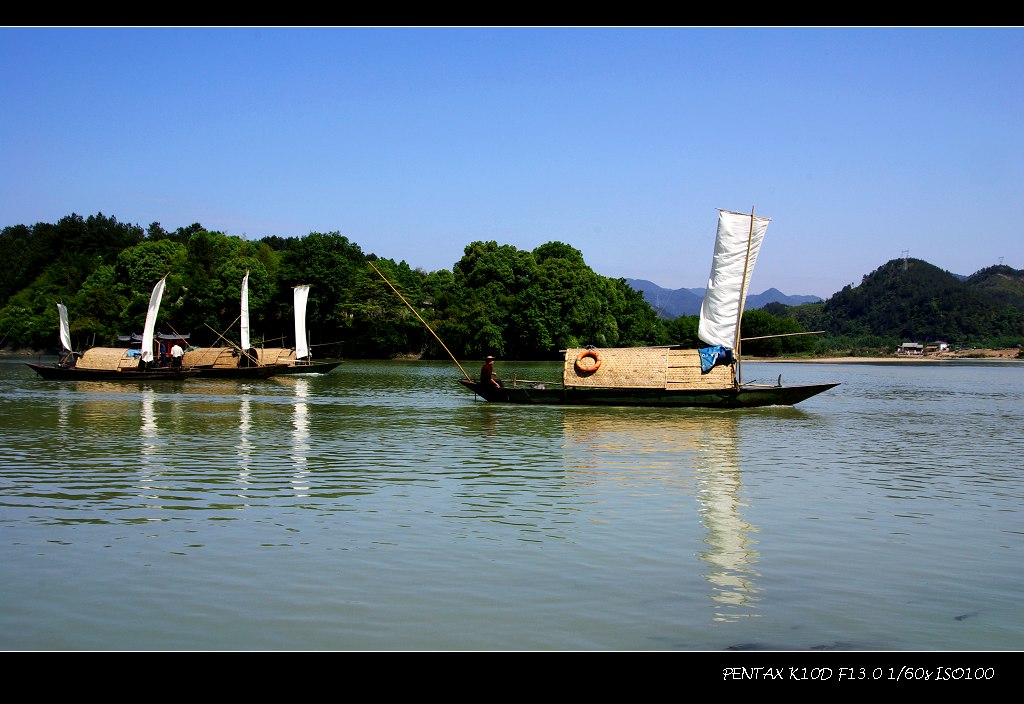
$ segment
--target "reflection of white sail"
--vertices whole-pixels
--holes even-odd
[[[309,489],[307,481],[307,462],[310,449],[309,432],[308,404],[306,400],[309,393],[309,381],[305,379],[297,379],[295,387],[296,401],[294,407],[292,445],[292,453],[295,464],[295,473],[292,481],[293,487],[299,496],[306,496]]]
[[[751,534],[757,531],[742,517],[740,493],[742,487],[738,446],[738,418],[727,414],[692,414],[607,408],[589,409],[585,423],[574,413],[565,413],[564,431],[574,453],[569,456],[569,464],[580,477],[614,478],[619,484],[657,481],[660,493],[679,492],[695,484],[706,548],[699,555],[705,578],[710,585],[715,620],[726,621],[752,616],[758,590],[754,582],[758,575],[752,566],[758,557]]]
[[[241,305],[240,322],[241,346],[242,350],[250,350],[250,340],[249,304],[248,297],[248,287],[249,273],[248,269],[242,281],[241,290]]]
[[[699,338],[709,345],[737,349],[739,344],[739,325],[750,279],[769,222],[768,218],[720,210],[718,228],[711,272],[700,312],[698,332]]]
[[[68,315],[66,307],[62,304],[58,303],[57,306],[59,315],[60,329],[60,338],[63,348],[68,352],[72,351],[70,336],[70,332]]]
[[[238,454],[239,458],[240,476],[242,483],[248,483],[249,468],[252,449],[252,442],[250,436],[251,419],[250,406],[250,399],[246,396],[242,396],[240,403],[239,432]]]
[[[700,438],[698,454],[702,460],[697,463],[698,497],[702,506],[702,520],[707,533],[705,541],[709,548],[700,555],[708,566],[707,579],[713,586],[712,598],[717,606],[715,621],[730,621],[753,615],[752,610],[758,590],[754,584],[754,578],[758,576],[752,565],[758,557],[751,534],[756,531],[742,517],[740,494],[742,486],[737,445],[736,419],[720,420],[708,424]]]
[[[299,360],[304,359],[309,356],[309,351],[305,325],[306,321],[306,309],[308,296],[310,287],[307,285],[294,286],[294,306],[295,310],[294,314],[295,322],[295,357]]]
[[[142,339],[141,358],[142,362],[152,362],[154,358],[153,352],[154,332],[155,324],[165,285],[166,276],[156,284],[151,295]]]
[[[154,403],[155,392],[151,389],[144,389],[141,400],[141,422],[140,429],[142,454],[146,460],[144,464],[151,465],[158,467],[161,461],[157,440],[158,432]]]

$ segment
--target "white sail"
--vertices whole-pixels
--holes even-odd
[[[59,314],[60,334],[60,338],[63,348],[70,353],[72,350],[70,336],[69,321],[66,307],[62,304],[58,303],[57,306]]]
[[[305,324],[306,320],[306,308],[309,290],[309,285],[294,286],[294,298],[295,336],[296,340],[295,347],[295,353],[296,359],[303,359],[309,356],[309,350],[307,341]]]
[[[720,346],[732,349],[737,348],[739,325],[747,290],[759,250],[770,219],[741,213],[719,210],[719,221],[712,267],[700,313],[698,335],[701,340],[711,346]]]
[[[154,358],[153,352],[154,332],[155,324],[157,315],[164,290],[166,276],[157,283],[152,292],[146,319],[142,340],[141,353],[141,360],[144,362],[152,362]]]
[[[248,290],[249,271],[247,270],[242,282],[241,289],[241,307],[240,322],[241,348],[246,351],[250,349],[250,332],[249,313]]]

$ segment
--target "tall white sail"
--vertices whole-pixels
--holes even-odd
[[[152,292],[149,305],[142,339],[141,354],[141,360],[144,362],[152,362],[154,358],[153,352],[154,332],[155,324],[165,285],[166,276],[157,283]]]
[[[240,323],[241,345],[242,350],[246,351],[250,349],[250,331],[249,312],[248,289],[249,272],[248,269],[242,281],[241,290],[241,306]]]
[[[734,349],[738,346],[739,325],[747,290],[759,250],[770,219],[728,211],[719,210],[719,221],[712,267],[700,313],[698,335],[701,340],[711,346],[719,346]]]
[[[306,320],[306,308],[309,291],[309,285],[294,286],[294,298],[295,336],[296,340],[295,345],[295,353],[296,359],[303,359],[309,356],[309,350],[307,341],[305,324]]]
[[[57,306],[59,315],[60,333],[60,338],[63,348],[70,353],[72,350],[70,336],[69,321],[66,307],[62,304],[58,303]]]

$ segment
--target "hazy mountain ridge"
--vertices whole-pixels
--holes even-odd
[[[681,289],[666,289],[646,280],[630,279],[624,279],[630,287],[643,294],[646,301],[664,318],[673,319],[683,315],[698,315],[705,291],[703,288]],[[780,303],[791,306],[822,302],[821,297],[810,295],[787,295],[775,288],[771,288],[759,294],[748,294],[745,306],[748,310],[761,308],[771,303]]]

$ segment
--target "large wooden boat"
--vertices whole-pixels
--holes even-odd
[[[459,379],[462,385],[487,401],[496,402],[541,405],[743,408],[770,406],[790,406],[839,385],[835,383],[789,386],[733,383],[730,366],[718,366],[709,374],[701,374],[698,350],[679,347],[653,347],[649,348],[566,349],[562,382],[512,379],[503,379],[500,387],[468,379]],[[584,365],[600,367],[588,374]]]
[[[783,386],[780,379],[777,385],[745,383],[741,380],[740,325],[747,288],[769,219],[720,209],[717,235],[711,273],[700,313],[698,336],[708,346],[689,350],[679,346],[628,348],[578,348],[565,350],[561,381],[503,380],[500,386],[467,378],[458,380],[461,385],[487,401],[502,403],[564,405],[735,408],[793,405],[835,387],[838,383]]]

